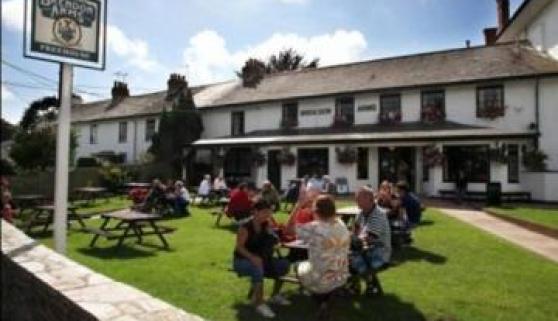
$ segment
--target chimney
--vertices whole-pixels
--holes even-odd
[[[123,82],[117,81],[115,81],[111,91],[112,98],[112,102],[111,106],[114,106],[120,102],[125,98],[130,96],[130,93],[127,84]]]
[[[176,95],[184,89],[188,87],[188,84],[184,76],[181,75],[176,73],[172,73],[169,78],[167,82],[167,100],[169,100],[176,96]]]
[[[466,48],[470,48],[471,46],[471,41],[470,40],[466,40],[465,42],[466,46]]]
[[[510,5],[509,0],[496,0],[497,4],[497,11],[498,25],[497,34],[500,34],[508,24],[509,23],[510,15]]]
[[[485,42],[486,46],[490,46],[495,44],[496,43],[497,35],[497,28],[491,27],[493,28],[485,28],[484,30]]]

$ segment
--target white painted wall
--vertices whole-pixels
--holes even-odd
[[[534,20],[526,29],[526,33],[527,37],[535,48],[540,51],[547,53],[558,60],[558,1],[552,1]]]
[[[138,160],[141,154],[145,153],[151,144],[151,142],[145,140],[146,121],[149,119],[156,119],[156,130],[159,122],[155,117],[145,117],[143,118],[137,118],[107,121],[86,123],[82,123],[74,124],[73,127],[77,135],[78,147],[76,150],[76,159],[80,157],[88,157],[95,153],[103,151],[113,151],[116,153],[126,153],[126,159],[127,163],[132,163]],[[127,141],[124,143],[119,143],[118,138],[119,124],[122,120],[127,122]],[[91,124],[97,124],[97,144],[90,144],[90,130]],[[134,145],[134,137],[135,139],[135,148]]]
[[[558,202],[558,172],[523,172],[519,174],[521,178],[523,189],[531,191],[533,200],[545,201],[549,201]]]
[[[550,79],[544,79],[540,81],[540,128],[541,132],[540,141],[540,147],[548,156],[547,165],[549,170],[558,170],[558,136],[557,132],[558,122],[558,78],[552,78]]]
[[[335,111],[335,97],[323,97],[319,98],[315,98],[305,99],[299,101],[298,113],[298,120],[299,126],[297,126],[301,128],[324,127],[331,126],[333,119]],[[327,113],[312,115],[302,115],[303,111],[316,111],[325,110],[327,109],[330,111]]]

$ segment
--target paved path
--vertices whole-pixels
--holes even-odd
[[[491,216],[481,211],[468,209],[460,209],[438,208],[443,213],[462,221],[470,224],[524,248],[541,255],[557,263],[558,263],[558,240],[523,228],[519,226]]]

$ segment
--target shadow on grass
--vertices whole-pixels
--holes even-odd
[[[435,224],[433,220],[423,220],[417,225],[420,227],[424,227],[431,226]]]
[[[331,300],[329,320],[365,320],[367,321],[372,320],[393,321],[397,320],[414,321],[427,321],[426,317],[417,309],[413,303],[403,301],[396,296],[391,294],[387,294],[380,297],[353,296],[347,297],[335,297]],[[286,295],[293,303],[291,306],[271,306],[273,310],[277,315],[277,320],[317,320],[318,307],[315,301],[309,296],[302,295],[298,294]],[[266,320],[254,311],[254,307],[248,304],[236,303],[233,307],[236,311],[236,320],[242,321],[255,320]]]
[[[156,255],[156,251],[148,251],[142,250],[123,244],[120,248],[113,246],[103,248],[95,247],[80,248],[76,250],[83,254],[90,256],[96,257],[100,259],[134,259],[144,257],[148,257]],[[146,245],[142,244],[144,246]]]
[[[413,247],[404,247],[395,252],[392,259],[394,265],[398,265],[403,263],[406,261],[425,261],[432,264],[444,264],[448,261],[446,257],[429,251]]]

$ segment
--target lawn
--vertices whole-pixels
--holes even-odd
[[[550,208],[536,207],[532,205],[526,204],[520,204],[518,205],[511,205],[504,207],[492,208],[488,208],[498,214],[504,215],[523,220],[533,223],[542,225],[551,228],[558,229],[558,207]]]
[[[414,246],[400,251],[397,256],[398,265],[380,274],[386,295],[380,298],[339,298],[335,303],[333,320],[406,320],[479,320],[524,320],[558,320],[558,265],[479,230],[430,209],[425,214],[425,224],[416,230]],[[211,320],[260,320],[247,304],[248,282],[229,271],[235,236],[227,221],[223,220],[221,228],[214,227],[214,218],[207,209],[192,208],[193,217],[168,220],[164,224],[178,228],[177,232],[168,237],[171,247],[168,251],[158,249],[154,246],[139,246],[129,239],[119,251],[112,248],[113,243],[101,239],[95,248],[89,248],[88,243],[93,236],[72,230],[68,239],[68,255],[77,261],[117,280],[130,284],[177,306]],[[298,294],[295,286],[286,286],[287,293],[296,304],[289,307],[275,307],[279,320],[314,320],[315,306],[309,297]],[[51,235],[37,235],[46,245],[52,246]],[[159,246],[157,238],[148,238],[143,242]],[[88,219],[88,225],[100,224],[100,219]],[[278,219],[285,220],[286,214],[281,212]],[[105,203],[98,202],[98,206],[109,206]]]

